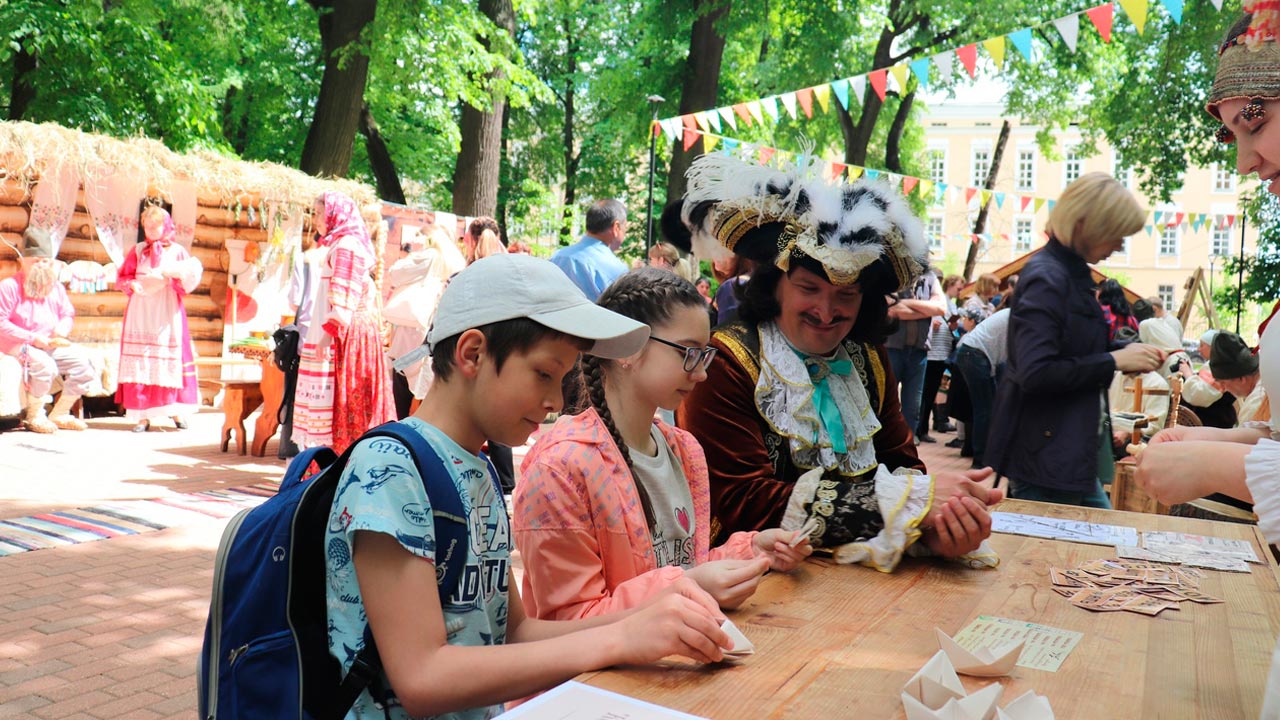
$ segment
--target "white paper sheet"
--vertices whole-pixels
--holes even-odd
[[[498,720],[707,720],[709,719],[680,712],[573,681],[569,681],[499,716]]]
[[[1011,534],[1098,545],[1139,545],[1139,532],[1131,527],[1092,523],[1005,512],[991,512],[993,532]]]
[[[1186,555],[1201,556],[1212,556],[1233,558],[1253,563],[1260,563],[1252,544],[1246,540],[1232,539],[1173,532],[1150,531],[1142,533],[1143,547],[1165,555],[1177,557]]]

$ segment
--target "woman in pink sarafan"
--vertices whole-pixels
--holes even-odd
[[[378,292],[370,273],[375,263],[375,252],[354,200],[342,193],[327,192],[315,202],[314,223],[319,246],[328,248],[307,334],[302,344],[296,394],[293,439],[302,449],[327,444],[340,454],[368,428],[396,419],[388,370],[380,336],[380,312],[378,308]]]
[[[157,206],[148,206],[139,218],[145,240],[135,245],[127,254],[118,274],[117,288],[128,295],[123,327],[116,399],[126,409],[126,417],[136,421],[133,432],[147,432],[152,419],[170,417],[178,429],[186,429],[185,415],[198,410],[198,386],[193,360],[193,350],[182,298],[199,284],[203,269],[198,259],[191,257],[185,248],[175,242],[175,226],[168,212]]]

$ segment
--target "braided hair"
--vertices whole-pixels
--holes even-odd
[[[705,308],[705,302],[692,283],[667,270],[645,267],[628,272],[611,284],[599,297],[597,305],[651,326],[668,321],[676,310],[683,307]],[[626,464],[641,502],[647,524],[651,531],[656,523],[652,502],[643,484],[635,481],[634,468],[629,450],[614,421],[606,399],[605,378],[612,361],[585,354],[582,360],[583,377],[590,403],[596,410]]]

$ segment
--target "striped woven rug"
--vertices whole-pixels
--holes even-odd
[[[243,509],[257,506],[276,493],[279,484],[265,483],[245,487],[197,492],[146,500],[125,500],[72,510],[55,511],[23,517],[0,520],[0,557],[25,552],[153,531],[187,524],[209,518],[229,518]]]

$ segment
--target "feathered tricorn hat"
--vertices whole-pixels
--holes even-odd
[[[794,266],[804,266],[837,285],[849,285],[874,275],[885,279],[864,291],[894,292],[910,285],[927,267],[928,250],[921,225],[902,196],[886,184],[865,180],[852,183],[829,183],[802,168],[785,171],[716,154],[697,157],[687,174],[688,186],[681,211],[681,218],[692,231],[694,248],[700,257],[718,257],[731,252],[758,262],[772,263],[786,272]]]

